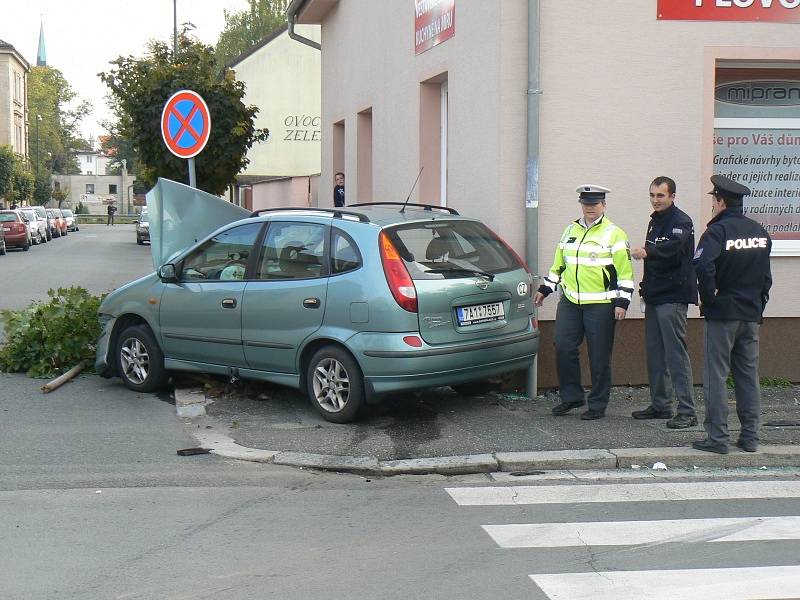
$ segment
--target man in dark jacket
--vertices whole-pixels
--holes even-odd
[[[728,452],[729,435],[727,421],[729,411],[726,381],[729,371],[733,376],[737,414],[742,426],[736,446],[747,452],[755,452],[758,446],[760,391],[758,371],[759,349],[759,328],[772,284],[770,257],[772,243],[769,235],[760,224],[743,215],[743,197],[751,193],[748,188],[724,176],[716,175],[711,178],[713,190],[714,215],[699,243],[694,258],[699,287],[701,313],[705,318],[704,394],[706,409],[704,424],[707,437],[692,444],[695,449],[723,454]]]
[[[657,177],[651,184],[649,190],[650,201],[654,210],[649,223],[644,247],[632,248],[632,258],[644,261],[644,276],[640,286],[640,294],[645,312],[645,330],[648,374],[650,386],[651,403],[648,408],[632,412],[634,419],[668,419],[667,426],[676,430],[697,425],[693,389],[693,376],[686,340],[686,323],[689,304],[697,304],[697,287],[692,262],[694,250],[694,234],[692,219],[674,204],[676,189],[675,181],[668,177]],[[677,402],[677,415],[673,417],[671,406],[673,391]]]

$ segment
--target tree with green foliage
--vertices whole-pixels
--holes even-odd
[[[34,173],[44,171],[62,174],[71,174],[80,173],[80,168],[73,153],[74,149],[88,147],[87,141],[80,139],[79,128],[80,122],[87,116],[91,109],[91,105],[88,101],[79,99],[61,72],[57,69],[45,66],[32,67],[28,80],[28,95],[30,150]]]
[[[145,58],[120,57],[110,63],[115,67],[99,76],[109,88],[116,110],[115,134],[129,142],[137,158],[137,178],[150,187],[161,177],[184,182],[188,181],[187,161],[173,155],[164,144],[160,127],[162,108],[172,94],[183,89],[192,89],[204,98],[211,114],[211,131],[207,146],[196,158],[197,187],[215,195],[221,195],[248,163],[247,152],[255,142],[267,140],[268,130],[254,128],[254,118],[259,109],[243,104],[245,88],[231,70],[217,71],[214,49],[182,34],[179,38],[177,57],[173,57],[172,46],[158,41],[151,42]]]
[[[16,157],[11,146],[3,145],[0,148],[0,199],[5,199],[13,190],[13,177],[16,161]]]
[[[288,4],[287,0],[249,0],[249,10],[235,11],[223,10],[226,24],[219,37],[216,47],[217,62],[221,68],[258,43],[266,36],[287,23],[285,12]]]
[[[51,176],[51,172],[44,170],[40,170],[35,179],[33,195],[33,203],[37,205],[43,206],[47,204],[51,198],[53,190]]]
[[[18,161],[14,168],[13,177],[13,189],[10,195],[11,200],[19,205],[25,204],[29,204],[33,197],[35,179],[33,174],[29,171],[21,161]]]

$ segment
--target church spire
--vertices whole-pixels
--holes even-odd
[[[37,66],[47,66],[45,45],[43,27],[43,21],[40,25],[40,30],[38,50],[37,57]]]

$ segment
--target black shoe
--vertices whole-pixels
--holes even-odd
[[[568,402],[564,401],[552,408],[552,414],[557,416],[561,416],[566,414],[573,409],[582,407],[585,403],[582,401],[576,401]]]
[[[756,452],[758,447],[757,441],[749,440],[744,440],[740,438],[736,443],[737,447],[741,449],[746,452]]]
[[[692,448],[703,451],[716,453],[719,454],[728,454],[729,450],[726,445],[716,444],[707,439],[699,441],[692,442]]]
[[[642,420],[649,419],[670,419],[674,416],[670,410],[659,411],[650,406],[645,409],[632,412],[632,418]]]
[[[595,420],[603,418],[605,415],[604,411],[598,411],[590,409],[581,414],[580,417],[581,420]]]
[[[692,427],[697,425],[698,423],[696,416],[692,415],[678,414],[673,418],[666,422],[666,427],[673,429],[682,429]]]

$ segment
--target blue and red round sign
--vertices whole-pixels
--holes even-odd
[[[181,90],[172,95],[166,103],[162,111],[161,126],[162,136],[167,147],[172,153],[181,158],[192,158],[201,152],[207,143],[210,134],[211,122],[209,111],[205,102],[201,96],[192,90]]]

